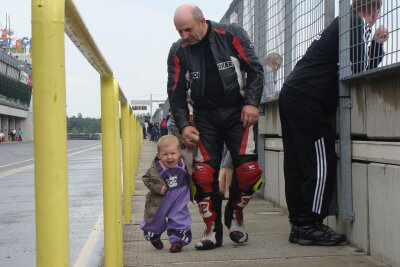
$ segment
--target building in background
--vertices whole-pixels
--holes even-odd
[[[5,134],[5,141],[9,141],[9,132],[21,128],[24,134],[23,136],[23,140],[33,140],[33,123],[32,100],[32,73],[31,64],[21,61],[17,58],[2,51],[0,51],[0,130]]]

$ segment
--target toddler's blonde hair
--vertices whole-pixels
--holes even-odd
[[[158,140],[157,145],[158,152],[160,152],[160,149],[164,147],[170,146],[172,144],[176,144],[176,145],[180,151],[180,148],[179,141],[177,137],[173,135],[164,135]]]

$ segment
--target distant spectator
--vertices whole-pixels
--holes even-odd
[[[168,134],[167,121],[165,115],[164,117],[160,122],[160,135],[163,136]]]
[[[149,136],[149,140],[152,141],[153,141],[154,137],[153,128],[153,122],[152,124],[149,120],[147,128],[147,133]]]
[[[143,139],[146,139],[146,129],[145,125],[142,125],[143,135]]]
[[[0,144],[2,142],[4,137],[4,133],[0,130]]]
[[[21,128],[19,128],[17,132],[18,140],[18,141],[22,141],[23,132]]]
[[[264,85],[261,99],[261,103],[265,103],[269,99],[274,97],[274,93],[278,92],[277,91],[277,73],[283,62],[283,60],[282,56],[277,53],[269,53],[265,59],[264,72]]]
[[[8,133],[9,135],[9,141],[15,141],[16,134],[16,130],[13,128],[11,128]]]

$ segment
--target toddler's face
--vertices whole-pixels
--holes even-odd
[[[157,155],[162,164],[166,167],[169,168],[176,166],[178,162],[180,155],[181,157],[181,152],[179,147],[175,144],[169,144],[171,145],[161,147]]]

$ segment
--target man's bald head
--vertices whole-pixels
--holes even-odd
[[[177,30],[180,36],[191,45],[197,43],[203,39],[207,32],[208,25],[200,8],[195,5],[191,4],[185,4],[178,7],[175,12],[174,17],[174,23]]]
[[[189,19],[197,21],[200,21],[204,16],[200,8],[195,5],[191,4],[183,4],[176,9],[174,16],[174,23],[175,21],[176,20]]]

